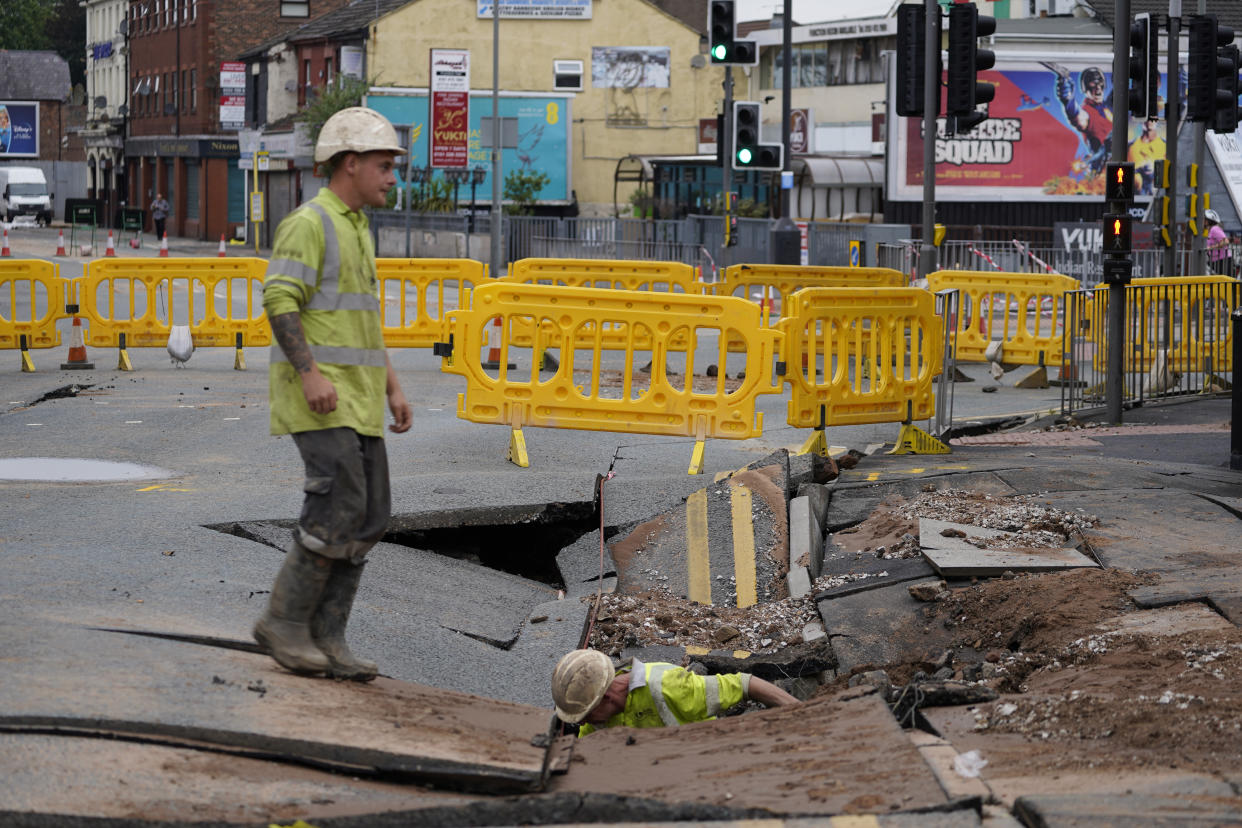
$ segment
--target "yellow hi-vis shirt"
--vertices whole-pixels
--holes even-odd
[[[386,354],[383,340],[374,249],[365,215],[349,210],[341,199],[325,187],[313,198],[288,215],[278,226],[263,287],[263,305],[269,319],[289,312],[299,313],[306,339],[321,373],[335,386],[338,398],[336,410],[327,414],[314,414],[306,403],[300,377],[275,341],[272,346],[269,374],[272,434],[281,434],[346,427],[366,436],[382,436],[387,383]]]
[[[625,708],[599,727],[663,727],[713,719],[720,713],[748,698],[749,673],[739,673],[702,676],[668,663],[656,662],[646,664],[633,657],[630,664],[619,669],[618,674],[629,671],[631,675]],[[580,726],[579,737],[596,731],[596,726],[587,723]]]

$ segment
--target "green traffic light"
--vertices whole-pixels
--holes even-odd
[[[724,60],[727,56],[727,47],[722,43],[713,46],[711,53],[714,60]]]
[[[753,158],[753,154],[751,148],[740,148],[737,153],[737,159],[740,164],[750,164]]]

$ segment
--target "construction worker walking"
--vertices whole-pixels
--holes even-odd
[[[327,674],[366,682],[377,676],[377,664],[354,656],[345,642],[345,630],[368,552],[385,533],[390,511],[389,473],[383,436],[385,399],[393,420],[388,429],[396,434],[409,430],[413,416],[383,344],[375,254],[363,206],[381,207],[395,182],[394,159],[404,152],[390,123],[377,112],[359,106],[338,111],[323,124],[313,155],[329,182],[317,195],[285,218],[277,229],[264,283],[263,302],[274,336],[269,377],[272,434],[291,434],[305,464],[304,503],[285,561],[274,583],[267,608],[254,627],[254,638],[284,667],[300,674]]]
[[[798,703],[796,698],[768,681],[746,673],[701,676],[683,668],[663,662],[644,663],[634,657],[617,669],[608,656],[596,650],[580,649],[569,652],[559,661],[552,675],[552,694],[558,717],[570,724],[582,723],[578,736],[584,736],[600,728],[619,727],[665,727],[713,719],[720,713],[749,698],[771,707]]]

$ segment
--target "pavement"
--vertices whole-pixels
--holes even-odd
[[[873,694],[823,700],[799,712],[771,710],[705,726],[691,749],[652,733],[631,747],[601,733],[570,762],[551,745],[547,677],[560,654],[580,643],[595,578],[617,572],[610,556],[600,557],[597,522],[612,534],[672,513],[688,524],[697,493],[709,518],[698,571],[684,561],[684,589],[737,575],[738,556],[713,551],[714,527],[736,515],[735,495],[718,484],[804,441],[807,431],[783,427],[783,398],[765,398],[767,430],[753,441],[708,441],[704,476],[686,475],[692,440],[528,428],[529,469],[505,462],[506,430],[456,418],[458,384],[428,351],[394,350],[393,360],[415,412],[415,430],[388,439],[394,496],[394,530],[369,563],[349,629],[354,648],[381,662],[382,679],[364,686],[294,678],[257,652],[248,633],[281,560],[281,541],[300,505],[301,470],[291,441],[267,436],[266,353],[247,352],[248,371],[234,371],[232,349],[201,349],[180,369],[159,348],[130,349],[136,372],[110,370],[115,354],[92,348],[95,371],[57,371],[62,352],[35,351],[36,374],[21,373],[16,353],[0,353],[0,557],[0,622],[9,645],[0,696],[0,822],[29,826],[104,817],[136,824],[263,824],[301,818],[317,825],[478,824],[774,820],[773,825],[829,824],[848,815],[870,815],[878,825],[1014,824],[985,790],[963,791],[915,749]],[[926,483],[1005,494],[1041,492],[1053,503],[1097,512],[1115,538],[1106,565],[1155,570],[1162,579],[1140,598],[1152,606],[1202,599],[1239,624],[1242,575],[1234,556],[1242,508],[1242,474],[1229,470],[1231,400],[1212,396],[1127,410],[1121,427],[1042,432],[1060,406],[1058,389],[1014,389],[1011,376],[986,395],[982,367],[964,366],[978,381],[956,385],[955,425],[1020,426],[958,439],[950,455],[888,455],[870,448],[896,440],[896,424],[828,428],[828,443],[854,449],[862,458],[832,485],[827,524],[849,526],[892,492],[917,492]],[[11,232],[15,255],[39,255],[56,230]],[[696,785],[661,783],[659,770],[681,753]],[[750,543],[761,550],[773,523],[760,507]],[[895,618],[906,610],[873,594],[854,599]],[[106,461],[132,476],[105,479],[86,461]],[[1042,825],[1072,825],[1073,815],[1048,807]],[[209,255],[210,245],[170,245],[176,255]],[[723,770],[730,755],[745,755],[745,773]],[[29,479],[60,470],[88,479]],[[753,479],[746,497],[770,505]],[[596,479],[610,472],[599,508]],[[652,773],[619,773],[633,762]],[[853,624],[847,613],[824,622]]]

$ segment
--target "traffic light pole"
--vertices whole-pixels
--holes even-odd
[[[1166,155],[1165,166],[1168,183],[1165,194],[1169,198],[1170,214],[1170,245],[1164,250],[1162,276],[1172,277],[1177,275],[1178,224],[1177,220],[1178,130],[1181,118],[1180,49],[1180,12],[1181,0],[1170,0],[1170,10],[1168,22],[1168,35],[1166,79]]]
[[[1110,423],[1122,423],[1123,377],[1125,351],[1126,287],[1125,281],[1110,280],[1108,284],[1107,325],[1107,352],[1105,386],[1106,417]],[[1113,122],[1111,156],[1115,161],[1124,161],[1127,153],[1129,110],[1129,90],[1125,81],[1129,76],[1129,25],[1122,22],[1131,20],[1130,0],[1115,0],[1113,81]],[[1109,201],[1108,213],[1128,212],[1130,203]],[[1176,82],[1176,68],[1170,77]],[[1116,254],[1108,253],[1105,258],[1110,258]],[[1125,258],[1129,259],[1130,251],[1126,251]]]
[[[922,236],[918,266],[918,278],[926,279],[929,274],[939,269],[937,259],[938,251],[934,243],[935,215],[935,157],[937,118],[939,111],[940,86],[939,65],[940,44],[938,36],[940,29],[938,25],[940,10],[937,0],[924,0],[926,26],[925,30],[923,131],[923,191]]]
[[[781,140],[783,148],[783,159],[782,170],[778,172],[780,215],[769,235],[772,264],[801,264],[801,235],[791,216],[791,190],[785,187],[785,172],[789,172],[792,178],[792,155],[790,145],[792,37],[792,0],[784,0],[782,50],[784,58],[782,68],[782,123]]]
[[[724,269],[728,266],[729,246],[726,236],[729,231],[729,195],[732,189],[732,167],[733,149],[732,145],[733,125],[733,85],[732,66],[727,64],[724,67],[724,78],[722,85],[724,92],[724,113],[721,133],[717,136],[722,152],[721,212],[724,231],[722,235],[722,245],[718,262],[717,278],[722,280]]]
[[[1194,158],[1193,163],[1197,172],[1194,190],[1198,207],[1198,215],[1196,227],[1198,232],[1192,235],[1191,245],[1192,251],[1188,268],[1188,274],[1198,275],[1207,274],[1206,263],[1206,224],[1202,216],[1205,208],[1204,195],[1206,191],[1204,169],[1206,135],[1209,123],[1202,121],[1194,123]],[[1198,0],[1198,15],[1206,14],[1206,0]]]

